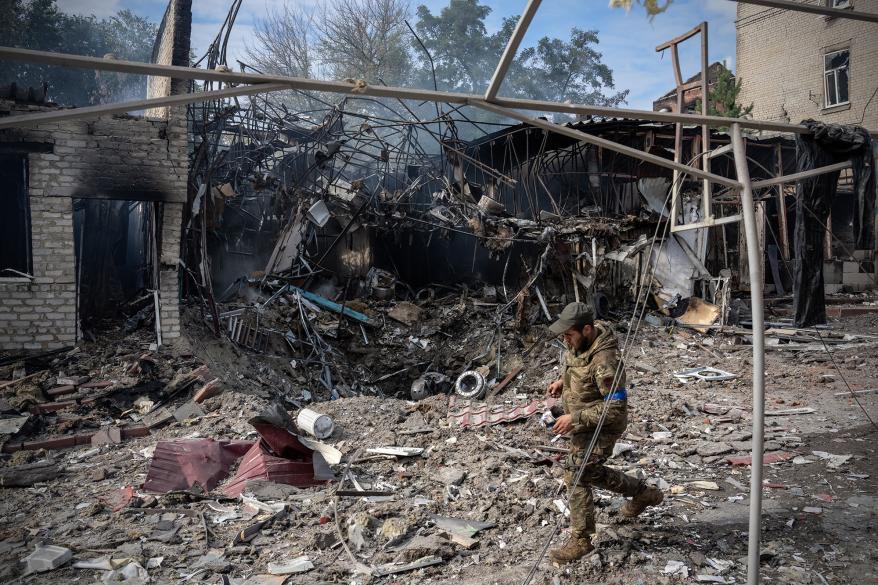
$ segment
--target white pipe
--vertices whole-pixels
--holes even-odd
[[[334,430],[334,424],[331,418],[327,415],[305,408],[300,410],[296,420],[298,428],[319,439],[329,438]]]
[[[752,366],[753,399],[752,408],[752,451],[748,539],[748,585],[758,585],[760,581],[760,545],[764,435],[764,333],[763,278],[761,268],[761,250],[758,244],[752,189],[747,163],[745,147],[740,125],[736,123],[731,123],[731,135],[737,178],[741,185],[741,213],[743,220],[747,249],[751,296],[753,361]]]

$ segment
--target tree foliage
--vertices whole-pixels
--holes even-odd
[[[0,26],[0,45],[24,48],[139,61],[149,61],[157,32],[156,24],[127,10],[120,11],[117,15],[100,20],[93,16],[70,15],[59,11],[55,0],[0,0],[0,8],[4,17]],[[146,80],[144,76],[108,73],[99,74],[89,70],[7,62],[0,62],[0,84],[15,83],[20,86],[39,86],[47,82],[51,100],[66,105],[80,105],[128,99],[145,96]]]
[[[406,37],[409,33],[404,23],[409,14],[408,4],[403,0],[333,0],[321,19],[316,24],[319,34],[318,46],[321,60],[330,76],[337,79],[346,78],[363,79],[370,83],[383,82],[390,85],[404,83],[408,78],[412,59],[407,49]]]
[[[426,6],[417,6],[414,28],[424,47],[411,35],[406,24],[410,11],[406,0],[332,0],[321,14],[306,17],[289,1],[284,8],[258,23],[254,46],[249,49],[251,64],[262,70],[330,77],[337,79],[352,78],[374,83],[432,88],[435,68],[436,85],[440,90],[480,94],[485,91],[517,22],[517,18],[505,18],[499,30],[490,33],[485,22],[492,9],[476,0],[452,0],[435,14]],[[597,31],[572,28],[568,38],[543,37],[533,45],[520,48],[500,91],[501,95],[601,105],[617,105],[623,102],[628,92],[615,92],[611,70],[602,62]]]
[[[752,103],[747,106],[743,106],[737,101],[743,84],[741,79],[735,79],[727,68],[722,67],[715,83],[708,93],[709,97],[708,110],[709,115],[733,118],[739,118],[749,115],[754,107]],[[701,100],[697,100],[696,111],[701,112]]]
[[[272,73],[290,76],[311,77],[315,74],[314,50],[312,46],[311,31],[314,17],[294,8],[289,4],[284,4],[281,8],[275,9],[269,13],[267,17],[257,22],[254,35],[255,42],[247,47],[247,57],[250,65],[265,73]]]

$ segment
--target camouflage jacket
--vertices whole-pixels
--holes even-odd
[[[615,439],[623,433],[627,422],[626,377],[617,340],[609,323],[596,321],[597,336],[591,346],[583,352],[567,351],[564,359],[562,400],[565,413],[573,417],[572,445],[575,449],[587,447],[601,414],[605,400],[609,398],[609,410],[601,433],[602,437]],[[615,388],[611,388],[618,365],[619,373]]]

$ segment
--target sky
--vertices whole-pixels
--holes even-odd
[[[598,31],[599,42],[598,49],[613,72],[616,90],[631,90],[625,107],[651,109],[653,100],[674,87],[674,80],[669,51],[663,55],[654,51],[656,46],[689,30],[703,21],[708,21],[709,61],[725,61],[734,72],[736,3],[728,0],[674,0],[668,10],[650,21],[642,7],[635,2],[630,12],[620,8],[609,8],[607,0],[543,0],[522,45],[527,46],[544,36],[568,38],[572,27]],[[235,56],[243,56],[247,44],[251,42],[256,23],[285,2],[309,12],[326,0],[243,0],[229,43],[229,66],[236,68]],[[164,12],[167,0],[57,0],[58,7],[64,12],[105,17],[125,9],[159,22]],[[193,0],[192,46],[197,56],[201,57],[225,18],[232,0]],[[526,5],[526,0],[481,0],[493,9],[486,22],[490,33],[500,27],[503,17],[520,14]],[[700,42],[696,37],[680,45],[681,66],[684,79],[696,74],[700,65]],[[412,0],[412,9],[423,3],[436,15],[449,0]]]

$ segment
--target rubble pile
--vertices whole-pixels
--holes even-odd
[[[151,350],[149,337],[123,336],[4,366],[21,381],[3,388],[4,459],[0,472],[5,509],[0,544],[2,579],[31,583],[84,582],[307,583],[446,583],[521,582],[560,520],[563,534],[566,494],[561,474],[566,442],[555,438],[539,416],[552,405],[542,397],[548,382],[557,378],[559,350],[538,324],[525,335],[511,335],[512,321],[497,328],[494,307],[482,298],[457,293],[418,303],[407,301],[349,305],[382,325],[362,332],[348,316],[341,327],[334,312],[304,308],[345,380],[336,383],[337,395],[319,388],[319,368],[309,366],[293,344],[284,356],[271,346],[297,323],[290,299],[279,295],[263,312],[260,327],[272,331],[271,342],[261,352],[211,337],[193,313],[188,342]],[[598,490],[597,552],[563,570],[541,562],[535,582],[669,583],[683,578],[725,584],[744,580],[749,479],[749,344],[736,329],[711,334],[644,323],[628,354],[630,423],[608,463],[663,489],[666,502],[632,522],[618,515],[623,499]],[[807,344],[782,338],[778,343],[795,349],[769,352],[763,572],[783,583],[848,582],[857,572],[875,572],[867,528],[875,523],[873,447],[859,409],[847,395],[825,353],[796,347]],[[147,490],[158,447],[207,440],[244,445],[215,485],[160,491]],[[268,460],[281,462],[299,458],[282,449],[258,417],[278,404],[288,421],[275,423],[327,467],[314,466],[313,484],[297,486],[264,478],[247,480],[240,495],[228,496],[246,449],[265,440]],[[826,332],[847,380],[857,388],[874,386],[876,324],[860,318]],[[454,379],[465,370],[481,371],[486,388],[480,400],[466,400],[454,390]],[[332,434],[319,441],[297,417],[306,408],[332,419]],[[411,387],[429,371],[441,376],[421,400],[411,400]],[[619,320],[616,331],[622,340],[626,324]]]

